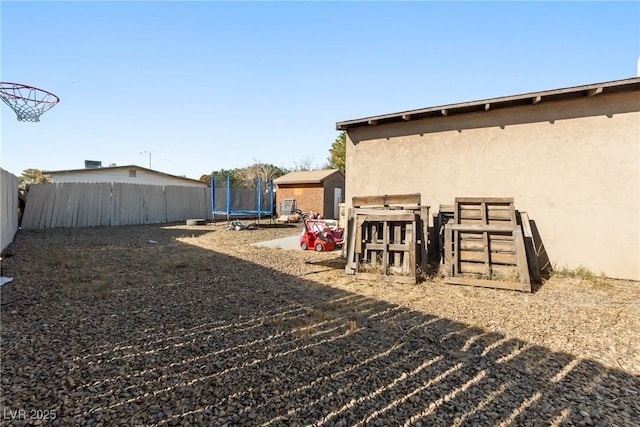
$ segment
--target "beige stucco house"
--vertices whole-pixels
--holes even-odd
[[[350,205],[352,196],[420,193],[423,204],[430,205],[432,214],[437,212],[440,205],[452,205],[456,197],[514,197],[517,210],[527,212],[536,227],[552,266],[559,268],[586,267],[594,273],[616,278],[640,280],[640,77],[621,80],[427,108],[339,122],[336,128],[347,132],[346,167],[346,204]]]
[[[201,181],[169,174],[135,165],[128,165],[126,166],[115,166],[53,171],[44,171],[42,172],[49,182],[56,183],[79,182],[108,182],[153,185],[162,185],[200,187],[207,187],[207,183]]]

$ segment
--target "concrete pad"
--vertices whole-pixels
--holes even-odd
[[[301,250],[300,245],[300,235],[299,233],[295,235],[288,237],[261,242],[252,243],[251,245],[257,247],[270,248],[274,249],[295,250]]]

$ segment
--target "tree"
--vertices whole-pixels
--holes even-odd
[[[328,163],[331,168],[339,169],[344,173],[346,169],[346,132],[342,131],[336,139],[332,145],[330,150],[330,156],[328,159]]]
[[[24,186],[29,184],[38,183],[42,183],[47,181],[43,174],[41,170],[33,168],[29,168],[24,170],[19,178],[19,186]]]
[[[211,175],[209,174],[204,174],[199,177],[199,181],[207,183],[208,186],[211,187]]]
[[[211,186],[211,175],[213,175],[217,187],[226,187],[227,177],[230,177],[230,184],[231,188],[255,188],[257,178],[262,180],[263,184],[287,173],[285,169],[269,164],[258,162],[256,163],[250,166],[228,170],[223,169],[215,171],[208,175],[202,175],[199,180],[207,183]]]
[[[230,182],[231,188],[241,188],[241,181],[238,176],[238,169],[234,169],[228,170],[222,169],[218,171],[214,171],[210,174],[209,174],[204,182],[208,182],[211,186],[211,176],[213,176],[216,182],[216,187],[226,186],[227,177],[230,177]],[[204,175],[199,179],[202,180],[206,176]]]
[[[270,164],[258,162],[256,160],[256,163],[250,166],[238,170],[236,175],[242,187],[247,188],[254,188],[256,179],[260,179],[264,183],[283,175],[287,172],[279,167]]]
[[[313,162],[312,158],[308,157],[304,159],[299,161],[294,161],[294,165],[292,169],[291,170],[292,172],[297,171],[306,171],[315,170],[319,169],[313,164]]]

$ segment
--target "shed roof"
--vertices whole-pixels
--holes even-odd
[[[328,169],[326,170],[300,171],[292,172],[275,179],[273,182],[278,185],[283,184],[299,184],[318,183],[322,183],[335,174],[343,174],[339,169]]]
[[[336,130],[347,130],[358,127],[373,126],[389,123],[395,123],[421,119],[435,118],[457,114],[484,112],[502,108],[533,105],[541,103],[560,101],[618,93],[640,91],[640,77],[592,84],[559,89],[528,93],[524,94],[459,103],[426,108],[338,122],[336,124]]]
[[[115,166],[92,168],[86,168],[65,170],[49,171],[42,171],[42,175],[69,174],[80,174],[89,172],[92,173],[99,172],[97,173],[121,170],[129,170],[133,169],[145,171],[154,174],[181,180],[200,183],[207,185],[204,182],[186,177],[178,176],[146,168],[136,165],[126,165],[124,166]]]

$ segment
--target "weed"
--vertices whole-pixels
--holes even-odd
[[[492,277],[494,280],[498,280],[515,282],[519,282],[519,276],[518,272],[517,267],[510,267],[501,272],[494,272]]]
[[[283,332],[284,330],[284,315],[278,315],[273,319],[272,324],[278,333]]]
[[[596,279],[596,275],[586,267],[580,266],[574,269],[570,269],[566,266],[560,268],[553,267],[552,274],[559,277],[564,277],[575,278],[583,280],[592,281]]]
[[[607,282],[607,278],[604,273],[600,273],[600,275],[597,275],[587,268],[583,266],[580,266],[574,269],[570,269],[565,266],[559,269],[554,266],[552,269],[552,276],[571,278],[578,279],[582,281],[587,282],[593,286],[597,288],[605,287]]]
[[[106,280],[103,280],[98,283],[97,289],[98,297],[99,300],[104,301],[110,298],[112,294],[112,286],[110,282]]]
[[[344,324],[347,335],[352,333],[357,329],[357,325],[355,320],[349,320]]]

